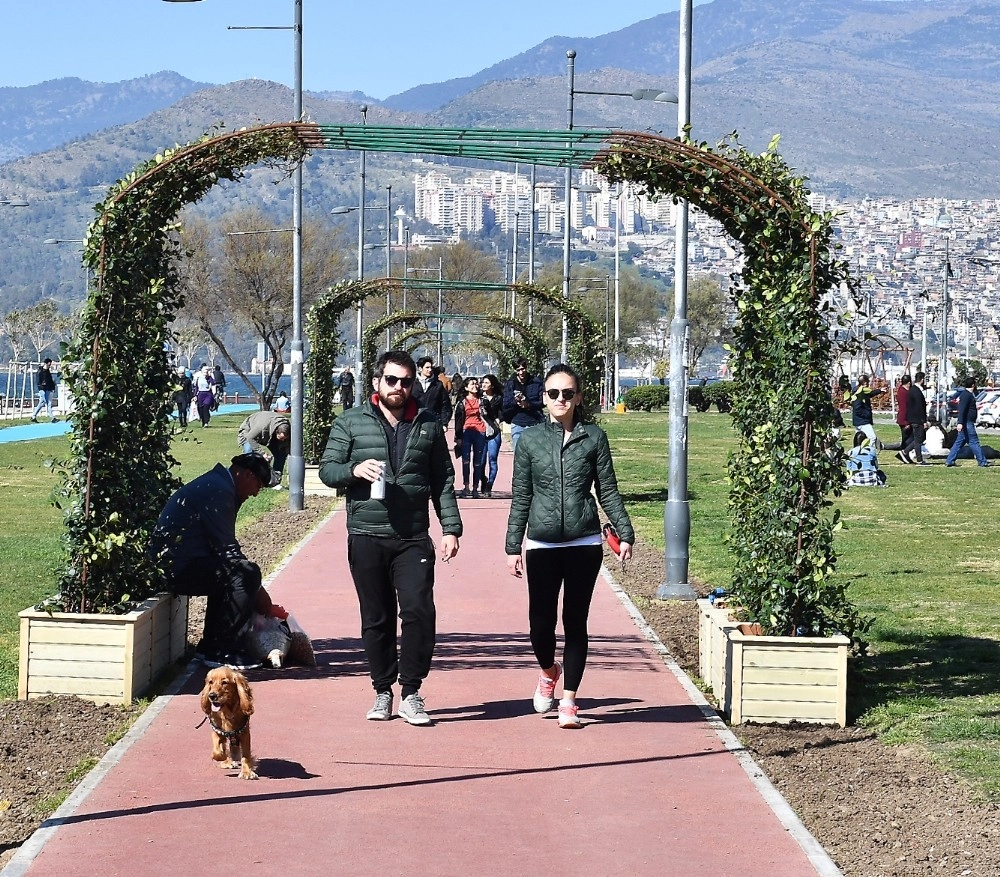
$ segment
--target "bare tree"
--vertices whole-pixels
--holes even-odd
[[[194,321],[233,369],[253,391],[262,407],[268,407],[276,394],[278,382],[283,372],[285,348],[291,340],[293,324],[292,259],[289,235],[271,231],[271,222],[260,210],[250,209],[227,214],[214,228],[197,218],[186,221],[182,241],[189,258],[180,268],[186,297],[185,314]],[[345,274],[349,255],[339,244],[339,233],[320,229],[308,223],[303,227],[302,300],[303,314],[320,293]],[[234,329],[242,341],[250,337],[261,339],[268,348],[270,365],[262,392],[255,388],[240,360],[229,347]]]
[[[719,278],[714,275],[703,275],[696,278],[689,284],[687,302],[688,306],[690,370],[692,374],[696,374],[698,361],[708,346],[721,340],[731,323],[726,294],[722,289]]]

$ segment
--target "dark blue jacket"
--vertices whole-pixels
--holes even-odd
[[[968,388],[963,388],[959,393],[958,397],[957,416],[957,422],[963,425],[971,423],[975,425],[978,415],[978,408],[974,394]]]
[[[504,386],[501,416],[504,421],[513,425],[528,427],[544,422],[543,406],[543,385],[541,379],[537,377],[529,377],[526,383],[520,383],[515,375],[510,378]],[[521,407],[515,401],[514,394],[518,391],[523,392],[528,403],[527,407]]]

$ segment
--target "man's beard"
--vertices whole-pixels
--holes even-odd
[[[395,412],[403,410],[406,403],[406,393],[398,387],[397,388],[381,389],[378,392],[379,403],[381,407],[388,409]]]

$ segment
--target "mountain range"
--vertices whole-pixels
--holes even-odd
[[[735,131],[749,148],[761,149],[778,133],[783,156],[820,192],[849,199],[868,196],[992,198],[1000,191],[1000,163],[992,144],[1000,125],[1000,0],[768,0],[715,0],[695,7],[693,20],[692,137],[712,143]],[[286,87],[259,79],[212,86],[163,72],[120,83],[103,84],[65,78],[25,88],[0,88],[0,194],[28,198],[31,208],[0,209],[3,233],[17,245],[0,247],[0,287],[6,302],[37,297],[39,268],[51,269],[65,282],[74,259],[36,245],[46,237],[81,237],[88,209],[108,184],[166,145],[191,140],[210,130],[284,119],[291,115],[292,97]],[[647,85],[677,91],[678,13],[666,13],[605,35],[585,39],[555,36],[525,52],[464,78],[417,86],[381,102],[357,93],[306,93],[305,110],[315,121],[359,123],[359,104],[369,105],[368,123],[454,127],[563,128],[566,123],[566,51],[575,49],[576,90],[628,92]],[[611,96],[576,94],[574,124],[676,133],[675,107]],[[310,159],[306,211],[356,201],[356,157],[351,154],[317,154]],[[396,199],[412,199],[412,173],[408,157],[379,155],[368,158],[370,188],[393,186]],[[251,186],[220,200],[259,198],[277,203],[287,198],[259,174]]]

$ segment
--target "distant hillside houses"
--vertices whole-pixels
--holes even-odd
[[[477,171],[455,168],[435,168],[414,177],[415,217],[446,230],[476,234],[498,227],[508,234],[516,227],[522,233],[529,231],[533,205],[537,232],[544,234],[563,234],[566,209],[563,182],[548,178],[536,181],[533,194],[529,172]],[[573,229],[579,231],[589,227],[610,228],[613,236],[617,219],[619,232],[627,235],[661,226],[673,226],[674,206],[668,198],[656,202],[626,186],[619,190],[592,171],[575,172],[570,202]]]

